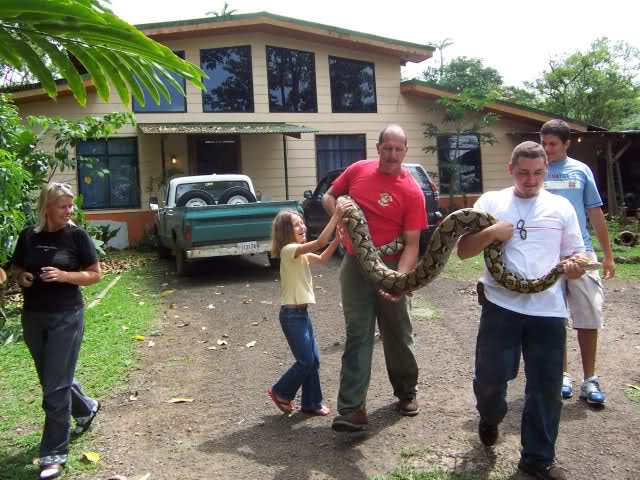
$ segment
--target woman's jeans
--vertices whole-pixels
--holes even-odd
[[[43,392],[43,401],[42,406],[45,413],[45,424],[40,446],[40,461],[42,465],[65,463],[68,452],[68,446],[70,435],[70,415],[76,418],[90,416],[97,402],[83,394],[81,386],[73,379],[83,334],[83,309],[78,310],[55,313],[24,311],[22,315],[22,323],[25,342],[32,356]]]
[[[295,307],[283,305],[280,311],[279,319],[284,333],[296,361],[273,387],[273,391],[281,398],[285,400],[293,400],[299,388],[302,387],[302,409],[316,409],[321,407],[322,397],[319,375],[319,354],[313,331],[312,322],[306,307]]]

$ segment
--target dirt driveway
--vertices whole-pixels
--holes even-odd
[[[293,361],[277,321],[278,289],[277,274],[264,266],[264,258],[218,260],[200,264],[190,279],[167,274],[164,281],[176,292],[166,298],[153,349],[141,343],[142,366],[131,375],[130,391],[106,400],[93,434],[103,458],[100,479],[115,474],[133,476],[151,472],[151,479],[335,479],[358,480],[391,471],[402,462],[428,469],[435,467],[476,472],[482,478],[507,478],[514,474],[519,448],[519,422],[523,405],[523,382],[519,379],[509,387],[509,414],[501,427],[502,439],[494,450],[484,450],[476,436],[477,419],[471,385],[474,346],[479,314],[472,283],[441,278],[417,293],[414,304],[420,378],[421,415],[408,419],[397,414],[385,369],[381,342],[376,347],[371,387],[369,394],[370,430],[367,434],[349,435],[334,433],[330,428],[331,419],[280,415],[268,399],[265,390]],[[576,399],[564,404],[557,456],[574,479],[640,479],[640,405],[624,397],[625,384],[640,384],[640,284],[619,282],[608,286],[607,321],[600,350],[600,372],[608,399],[607,408],[597,412]],[[321,378],[327,403],[334,410],[344,338],[344,328],[337,277],[338,263],[314,270],[318,304],[312,310],[321,356]],[[571,371],[578,377],[580,369],[575,335],[570,334]],[[193,398],[193,403],[170,404],[166,401],[177,396]],[[137,401],[128,398],[137,391]]]

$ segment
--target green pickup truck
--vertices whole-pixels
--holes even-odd
[[[303,212],[297,201],[283,201],[263,202],[258,200],[250,178],[245,175],[228,174],[222,175],[181,176],[170,180],[162,202],[159,206],[157,199],[150,199],[150,208],[156,211],[155,230],[157,245],[161,256],[175,255],[176,270],[179,275],[188,274],[189,264],[199,259],[221,256],[267,254],[272,267],[278,266],[278,260],[270,257],[272,221],[280,210],[287,208]]]

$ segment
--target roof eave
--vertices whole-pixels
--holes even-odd
[[[486,106],[487,110],[510,117],[542,123],[559,117],[549,112],[544,112],[526,108],[513,104],[501,102],[493,102]],[[455,92],[435,87],[422,82],[413,80],[414,81],[406,81],[401,83],[401,93],[425,97],[436,98],[453,98],[457,96]],[[589,130],[589,125],[578,121],[567,119],[570,128],[577,131],[583,132]]]
[[[194,19],[195,20],[136,25],[139,29],[149,37],[159,41],[210,35],[217,35],[235,33],[257,32],[270,33],[308,40],[313,40],[323,43],[331,43],[363,50],[375,51],[388,55],[399,57],[403,63],[410,62],[418,63],[431,58],[435,47],[396,40],[341,28],[293,19],[264,12],[255,14],[235,15],[223,20],[214,18]]]

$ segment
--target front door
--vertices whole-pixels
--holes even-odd
[[[240,138],[237,136],[221,136],[212,136],[198,139],[196,145],[196,170],[195,174],[200,175],[240,173]]]

